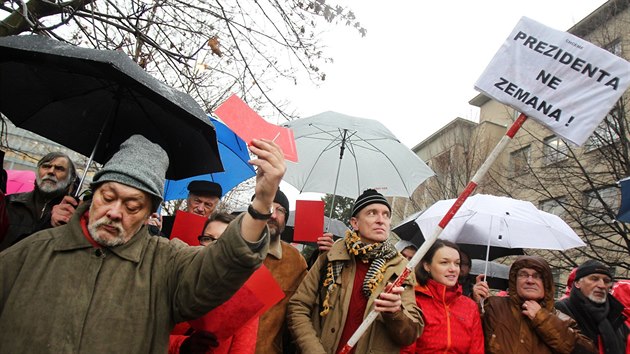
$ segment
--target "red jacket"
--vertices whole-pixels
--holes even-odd
[[[425,324],[424,331],[414,344],[403,349],[400,353],[455,353],[484,354],[484,337],[478,307],[472,300],[462,294],[461,286],[449,288],[430,279],[425,286],[419,285],[415,286],[416,302],[421,309]]]

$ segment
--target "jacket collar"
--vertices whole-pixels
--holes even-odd
[[[282,253],[281,238],[279,237],[275,240],[270,240],[268,254],[280,260],[282,259]]]
[[[80,219],[83,214],[89,210],[90,202],[87,202],[78,207],[67,226],[65,234],[56,238],[53,244],[53,251],[68,251],[78,249],[93,248],[83,233],[80,223]],[[143,225],[137,233],[126,243],[122,245],[114,247],[103,247],[121,258],[136,263],[140,261],[144,246],[142,240],[148,235],[146,226]]]
[[[438,301],[448,304],[452,303],[458,296],[462,295],[462,287],[458,284],[453,287],[448,287],[431,279],[428,279],[427,284],[423,285],[417,284],[415,288],[416,293],[422,294],[429,297],[433,298]]]

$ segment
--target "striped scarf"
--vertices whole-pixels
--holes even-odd
[[[388,241],[381,242],[370,244],[364,244],[361,240],[357,232],[346,231],[345,244],[349,254],[353,255],[359,260],[365,263],[371,262],[363,282],[362,289],[362,293],[368,300],[377,287],[383,280],[386,262],[396,256],[397,252],[394,246]],[[327,262],[326,276],[323,282],[323,286],[326,287],[326,294],[322,304],[322,310],[320,314],[323,318],[329,313],[330,309],[329,299],[331,294],[336,287],[336,280],[340,275],[346,262],[342,261]]]

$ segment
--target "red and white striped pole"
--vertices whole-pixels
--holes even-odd
[[[385,289],[385,292],[389,293],[393,287],[401,286],[407,277],[412,274],[416,266],[436,240],[444,229],[476,187],[505,148],[512,140],[515,135],[527,119],[527,116],[521,113],[498,143],[468,184],[458,197],[453,205],[441,220],[430,238],[426,239],[420,248],[409,262],[405,269],[395,281],[392,286]],[[361,324],[353,334],[345,345],[339,350],[338,354],[349,354],[352,349],[376,318],[379,313],[372,309]]]

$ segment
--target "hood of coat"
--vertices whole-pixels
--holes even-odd
[[[517,273],[520,269],[525,268],[533,269],[537,272],[542,275],[544,291],[545,292],[543,300],[539,301],[542,307],[552,312],[554,308],[554,297],[555,289],[551,269],[548,264],[543,258],[536,256],[519,256],[512,265],[509,272],[509,295],[513,303],[520,307],[524,301],[517,293],[516,288],[516,283]]]

